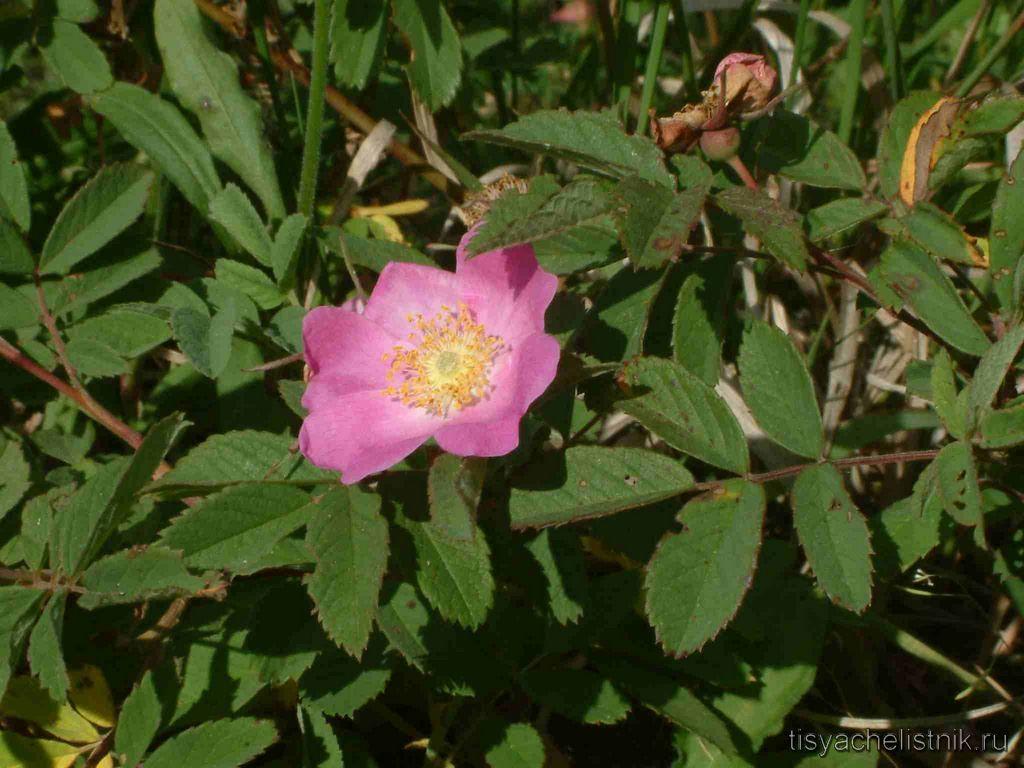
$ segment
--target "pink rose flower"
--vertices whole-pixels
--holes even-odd
[[[394,465],[433,436],[444,450],[460,456],[500,456],[518,447],[520,420],[532,402],[544,392],[555,376],[560,350],[555,338],[544,333],[544,316],[557,288],[557,278],[539,267],[532,246],[522,245],[484,253],[469,259],[465,247],[476,231],[472,230],[459,242],[456,272],[405,263],[389,263],[382,272],[362,314],[342,307],[317,307],[306,315],[303,325],[305,356],[312,375],[301,403],[309,411],[300,433],[300,450],[314,465],[340,471],[342,483],[350,484]]]

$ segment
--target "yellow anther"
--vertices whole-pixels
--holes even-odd
[[[384,388],[383,394],[411,407],[422,408],[435,415],[447,417],[452,408],[458,410],[474,404],[486,395],[490,387],[489,378],[494,359],[504,345],[500,337],[487,334],[482,324],[476,321],[468,307],[461,301],[456,309],[442,304],[441,311],[427,321],[422,314],[407,318],[419,332],[409,334],[410,347],[396,345],[390,357],[391,363],[386,379],[390,381],[399,375],[401,384]]]

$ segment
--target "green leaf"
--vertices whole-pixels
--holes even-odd
[[[79,744],[95,742],[99,735],[89,721],[68,704],[52,700],[36,680],[25,675],[11,679],[5,693],[0,699],[0,714],[33,723],[46,732],[64,741]],[[0,738],[7,734],[3,732]]]
[[[284,295],[271,279],[261,270],[238,261],[222,258],[217,260],[216,269],[217,279],[226,285],[239,291],[250,297],[259,309],[272,309],[280,305],[284,300]]]
[[[611,222],[602,220],[599,224],[591,225],[581,225],[562,233],[533,242],[533,247],[538,262],[543,269],[558,275],[570,274],[609,263],[620,254],[619,240]]]
[[[938,480],[938,489],[946,510],[954,520],[963,525],[972,526],[982,524],[982,501],[978,481],[977,470],[970,443],[958,441],[944,447],[934,461]]]
[[[31,486],[31,468],[26,459],[21,443],[15,440],[8,440],[0,445],[0,520],[16,506]]]
[[[527,549],[540,566],[544,577],[552,615],[562,625],[578,621],[585,608],[587,593],[586,564],[579,536],[573,529],[545,529],[525,544]]]
[[[174,183],[186,199],[201,212],[206,214],[211,200],[221,188],[221,183],[208,149],[175,105],[135,85],[118,81],[113,87],[92,96],[89,101],[91,107],[111,122],[128,142],[146,154],[153,164]]]
[[[120,356],[131,359],[140,356],[171,338],[171,331],[167,322],[159,317],[129,308],[117,308],[100,315],[88,318],[68,329],[69,341],[84,340],[99,342]]]
[[[45,274],[66,274],[73,266],[105,245],[135,221],[143,212],[154,177],[152,173],[137,165],[114,163],[104,167],[71,198],[58,216],[43,247],[40,259],[40,273]]]
[[[728,718],[749,743],[751,752],[758,751],[767,737],[779,732],[783,727],[790,712],[815,683],[827,624],[826,602],[818,598],[809,580],[798,574],[795,548],[787,542],[768,539],[763,544],[755,582],[733,624],[739,637],[741,659],[752,666],[755,683],[734,689],[719,689],[712,702],[714,708]]]
[[[486,468],[486,461],[472,458],[463,459],[451,454],[441,454],[431,465],[428,477],[428,495],[433,526],[441,533],[455,540],[471,540],[477,533],[475,519]]]
[[[673,723],[707,739],[727,753],[735,753],[737,748],[723,720],[688,689],[671,678],[658,674],[624,659],[602,655],[596,662],[598,666],[618,688],[626,691],[645,706],[660,714]]]
[[[363,492],[354,487],[340,487],[330,491],[312,504],[306,541],[316,560],[316,566],[307,581],[309,592],[316,605],[319,618],[329,636],[357,659],[361,656],[369,640],[381,585],[388,561],[388,526],[380,511],[380,495]]]
[[[479,729],[477,739],[483,748],[487,765],[491,768],[534,768],[545,765],[546,753],[542,738],[534,727],[527,723],[508,723],[492,719],[484,723]]]
[[[68,87],[78,93],[87,95],[110,87],[113,83],[112,73],[103,53],[99,46],[74,23],[61,19],[55,19],[51,28],[44,32],[41,51],[48,64]]]
[[[40,323],[37,305],[27,296],[25,291],[18,291],[0,282],[0,330],[5,330],[31,327]]]
[[[583,333],[585,349],[601,361],[618,361],[641,353],[652,308],[664,281],[665,271],[646,270],[636,271],[624,268],[614,274],[606,287],[597,298],[587,320]]]
[[[76,276],[75,280],[63,280],[58,284],[56,294],[48,302],[55,317],[63,316],[109,296],[135,280],[157,269],[161,263],[161,258],[155,249],[149,249],[113,263],[109,263]]]
[[[970,266],[974,266],[982,262],[983,257],[973,240],[951,216],[930,203],[919,200],[910,211],[897,219],[884,219],[879,225],[881,229],[894,236],[901,237],[914,243],[927,252],[936,260],[946,260]]]
[[[873,199],[855,198],[842,198],[830,202],[809,211],[805,218],[808,239],[814,242],[820,242],[833,237],[862,223],[881,216],[889,210],[884,203]]]
[[[976,367],[967,396],[967,403],[971,424],[977,424],[983,412],[989,408],[997,395],[1010,368],[1016,358],[1024,341],[1024,325],[1017,325],[1007,330],[1004,335],[987,350]]]
[[[744,397],[758,423],[773,440],[796,454],[810,458],[817,458],[823,450],[822,422],[812,380],[802,357],[789,337],[780,330],[756,319],[745,331],[738,361]]]
[[[619,178],[636,175],[645,180],[673,188],[673,178],[665,168],[662,151],[649,139],[638,135],[627,135],[612,112],[565,111],[539,110],[523,117],[501,129],[472,131],[463,135],[463,139],[473,139],[564,159],[608,176]]]
[[[647,428],[677,449],[701,460],[738,474],[746,472],[749,467],[746,439],[735,417],[724,402],[713,389],[678,363],[660,358],[643,357],[627,362],[620,375],[620,381],[640,396],[618,402],[617,407],[635,418]]]
[[[70,363],[82,374],[95,377],[106,377],[117,376],[128,372],[128,367],[126,361],[107,345],[97,340],[89,338],[70,339],[66,345],[66,350]]]
[[[351,234],[334,228],[327,227],[323,230],[325,235],[320,241],[338,255],[342,255],[339,239],[344,240],[344,246],[354,265],[364,267],[376,272],[382,271],[386,264],[394,261],[412,263],[435,267],[438,265],[409,246],[385,240],[369,238]]]
[[[961,439],[965,436],[967,429],[967,416],[964,399],[958,396],[954,371],[951,358],[945,349],[940,349],[933,358],[933,364],[930,377],[933,403],[936,411],[952,436]]]
[[[499,209],[494,216],[488,214],[478,232],[469,243],[469,252],[473,255],[526,242],[531,242],[565,233],[580,225],[596,222],[604,217],[612,208],[611,186],[607,180],[585,175],[581,175],[553,194],[547,195],[547,185],[534,180],[528,193],[509,192],[495,203],[493,208]]]
[[[32,273],[35,263],[33,257],[22,236],[15,227],[3,218],[3,198],[0,196],[0,275],[25,276]],[[0,163],[4,163],[3,154],[2,139],[0,139]],[[0,171],[0,195],[3,194],[2,186],[5,182]],[[14,165],[16,160],[7,160]],[[0,121],[0,131],[3,125]]]
[[[78,575],[100,550],[107,539],[128,516],[135,501],[135,495],[150,479],[179,433],[187,425],[177,413],[157,423],[151,428],[140,446],[130,459],[118,459],[104,466],[73,495],[66,506],[59,511],[51,538],[51,558],[55,564],[60,563],[69,575]]]
[[[757,161],[760,168],[796,181],[818,187],[848,189],[858,191],[866,189],[867,182],[859,161],[853,151],[834,133],[819,126],[807,118],[782,109],[776,109],[770,117],[757,122]]]
[[[990,345],[988,339],[977,325],[951,281],[925,252],[907,242],[895,241],[883,252],[881,263],[872,274],[872,282],[879,282],[906,302],[929,328],[944,340],[963,352],[977,356],[982,355]]]
[[[280,287],[290,286],[293,281],[301,244],[308,222],[307,218],[302,214],[296,213],[287,217],[279,227],[271,248],[270,258],[274,276]]]
[[[0,119],[0,218],[9,218],[23,231],[28,232],[31,221],[31,210],[25,170],[18,156],[17,148],[4,122]],[[10,256],[0,256],[0,265]],[[0,268],[0,272],[6,271]]]
[[[166,741],[145,760],[146,768],[179,768],[201,762],[204,768],[237,768],[261,753],[276,741],[277,733],[272,722],[247,717],[243,718],[210,721],[185,731]]]
[[[730,283],[734,262],[731,255],[724,254],[699,263],[685,277],[678,294],[672,326],[672,358],[711,387],[718,383],[721,366],[721,350],[725,321],[724,307],[728,305],[730,294]]]
[[[13,667],[20,662],[22,649],[29,631],[38,615],[36,609],[45,594],[40,591],[15,585],[0,587],[0,697],[6,689]]]
[[[878,147],[878,158],[880,186],[882,195],[887,198],[895,198],[899,191],[899,183],[900,171],[905,148],[911,132],[921,116],[931,108],[941,96],[933,91],[914,91],[895,105],[889,114]]]
[[[225,368],[231,355],[231,345],[236,318],[235,308],[233,304],[229,304],[212,318],[205,314],[189,307],[182,307],[174,311],[171,320],[172,332],[182,351],[197,370],[208,378],[217,378]]]
[[[973,109],[963,110],[954,122],[951,132],[952,137],[969,136],[996,135],[1005,134],[1024,119],[1024,98],[1016,97],[1007,98],[991,97],[980,103]]]
[[[697,187],[674,193],[663,185],[646,181],[637,176],[631,176],[622,181],[613,191],[620,205],[617,215],[622,243],[634,266],[640,268],[661,266],[668,260],[677,260],[689,240],[690,230],[699,217],[707,194],[707,187]]]
[[[668,653],[679,656],[698,651],[731,621],[752,581],[759,548],[766,501],[761,486],[739,480],[726,482],[719,493],[707,498],[700,497],[688,503],[681,514],[684,530],[678,534],[668,534],[660,543],[646,570],[646,611],[661,644]]]
[[[861,612],[870,604],[872,583],[871,548],[867,524],[845,490],[842,477],[832,465],[822,464],[809,467],[799,474],[793,488],[794,523],[808,560],[820,585],[834,602],[856,612]]]
[[[767,196],[764,192],[751,190],[745,187],[731,187],[716,194],[714,200],[722,210],[740,219],[745,230],[762,242],[767,251],[784,263],[798,270],[804,270],[810,257],[804,239],[800,215]]]
[[[96,561],[83,573],[82,584],[88,591],[79,597],[77,605],[89,610],[103,606],[168,599],[194,593],[203,588],[206,583],[201,579],[188,573],[184,563],[182,553],[157,546],[150,546],[141,551],[131,549],[118,552]]]
[[[262,220],[246,194],[236,185],[230,183],[211,200],[209,210],[210,218],[222,225],[232,238],[263,265],[268,266],[272,264],[271,254],[273,247],[273,243]]]
[[[939,544],[942,505],[937,494],[931,494],[932,502],[910,497],[900,500],[869,519],[872,544],[877,553],[874,559],[876,570],[881,574],[891,576],[905,572]],[[927,470],[915,484],[914,494],[926,493]],[[929,474],[934,482],[934,470]]]
[[[393,0],[394,23],[407,39],[413,52],[407,69],[412,86],[428,108],[433,112],[450,103],[454,97],[461,81],[462,65],[462,50],[458,34],[443,4],[418,0]]]
[[[384,46],[388,5],[384,0],[334,0],[332,55],[336,76],[341,84],[359,90],[363,89],[380,61]]]
[[[1005,448],[1021,444],[1024,440],[1024,403],[1010,408],[988,411],[981,419],[980,428],[981,446],[985,448]]]
[[[589,724],[611,724],[624,719],[629,713],[630,703],[606,678],[594,672],[583,669],[534,667],[522,674],[521,683],[528,694],[539,703],[568,718]]]
[[[67,593],[63,590],[59,589],[54,592],[30,635],[28,647],[28,656],[31,670],[55,702],[62,703],[67,699],[70,682],[63,655],[62,642]]]
[[[117,754],[124,756],[124,766],[135,766],[140,762],[159,730],[162,717],[162,707],[152,671],[147,671],[137,686],[129,693],[122,706],[118,719],[115,735],[114,750]]]
[[[308,494],[300,489],[287,486],[264,484],[248,484],[228,488],[205,498],[173,521],[160,535],[160,543],[167,548],[181,550],[188,565],[195,568],[214,568],[239,569],[268,553],[278,541],[304,525],[313,511]]]
[[[322,713],[318,710],[306,707],[298,707],[298,714],[299,722],[302,738],[303,768],[334,768],[345,764],[339,744],[332,727]]]
[[[403,516],[401,523],[411,533],[416,555],[416,577],[418,586],[430,603],[445,618],[470,628],[475,628],[484,622],[494,602],[494,581],[491,569],[490,550],[486,538],[471,520],[473,532],[468,539],[451,538],[449,525],[432,521],[418,522]]]
[[[56,0],[56,17],[82,24],[92,21],[99,15],[99,9],[94,0]]]
[[[234,58],[215,46],[194,3],[190,0],[158,0],[153,10],[156,38],[170,85],[182,105],[197,117],[212,153],[234,171],[260,197],[269,218],[278,219],[286,216],[272,155],[261,125],[260,108],[241,88]]]
[[[361,707],[382,693],[391,675],[391,671],[384,658],[385,643],[379,633],[373,637],[361,662],[357,661],[339,649],[331,649],[320,654],[312,666],[299,680],[299,694],[303,703],[328,715],[348,717]]]
[[[681,494],[693,485],[693,477],[680,463],[664,455],[636,448],[608,448],[592,446],[575,446],[556,456],[543,458],[532,465],[528,474],[512,490],[509,505],[511,524],[514,529],[536,528],[582,521],[649,504]]]
[[[293,440],[290,436],[252,430],[239,430],[211,436],[176,463],[175,467],[152,485],[151,490],[181,488],[187,491],[201,491],[215,489],[221,486],[247,482],[301,480],[336,478],[336,473],[324,473],[305,463],[303,457],[290,451]]]

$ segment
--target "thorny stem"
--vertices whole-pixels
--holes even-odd
[[[880,466],[932,460],[940,453],[938,449],[925,450],[849,457],[822,462],[839,469],[867,466]],[[797,475],[814,464],[806,463],[786,467],[762,473],[746,474],[745,479],[752,483],[763,484]],[[688,490],[703,491],[716,490],[722,487],[724,480],[696,484]]]
[[[16,347],[0,337],[0,357],[54,388],[74,402],[80,410],[113,433],[134,449],[141,445],[143,438],[141,434],[134,430],[93,399],[84,389],[80,390],[73,387],[44,369],[25,355]]]

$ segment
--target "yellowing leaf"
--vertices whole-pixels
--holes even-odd
[[[942,138],[949,134],[951,125],[959,112],[960,101],[951,97],[942,97],[927,111],[922,115],[910,133],[904,152],[900,171],[899,192],[900,199],[909,205],[926,197],[928,186],[928,177],[937,159],[935,150]]]
[[[0,734],[0,768],[71,768],[82,748],[56,741],[30,738],[3,730]],[[112,768],[112,763],[100,763],[101,768]]]
[[[93,725],[68,704],[59,704],[51,700],[35,678],[25,676],[12,678],[0,703],[0,714],[33,723],[46,732],[65,741],[75,743],[90,743],[98,740],[100,735]],[[5,764],[0,761],[0,768],[5,768]],[[0,757],[4,754],[0,746]]]
[[[404,237],[400,228],[397,222],[389,216],[381,214],[376,214],[369,217],[370,221],[374,222],[380,229],[387,240],[399,243],[404,243]]]
[[[90,721],[99,726],[106,728],[112,727],[116,720],[116,712],[110,688],[101,670],[95,666],[87,665],[77,669],[68,671],[71,684],[69,696],[76,709]]]
[[[355,218],[371,218],[379,215],[388,216],[403,216],[421,213],[429,207],[429,202],[424,199],[415,198],[379,206],[351,206],[350,215]]]

